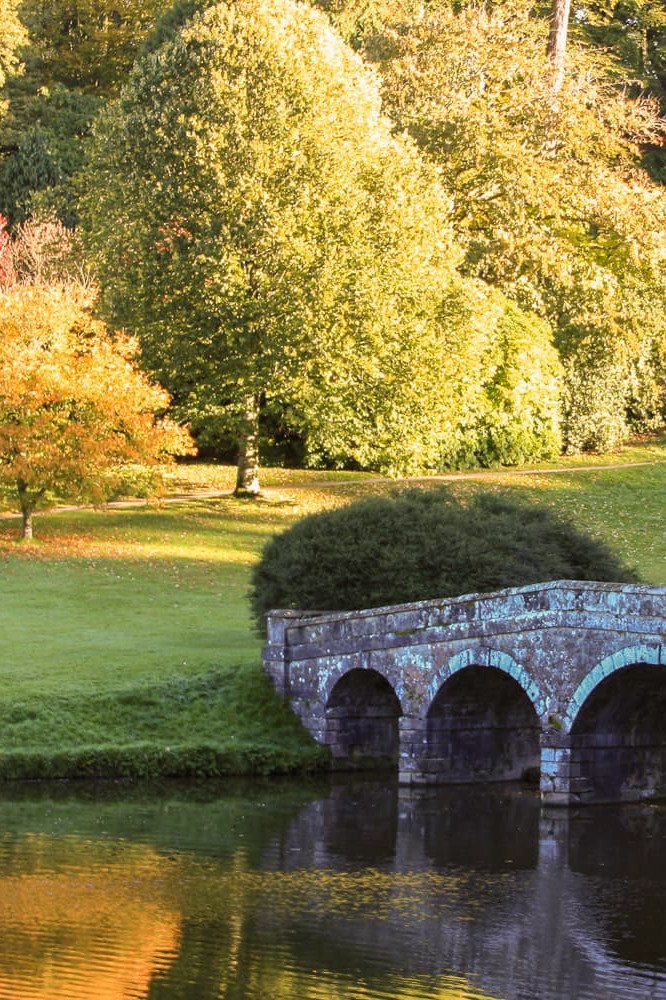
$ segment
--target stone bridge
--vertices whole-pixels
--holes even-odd
[[[543,802],[564,805],[588,801],[638,800],[666,793],[666,587],[558,581],[492,593],[353,612],[322,613],[275,611],[268,616],[268,642],[264,651],[264,668],[315,739],[330,747],[334,767],[395,767],[403,784],[508,781],[539,776]]]

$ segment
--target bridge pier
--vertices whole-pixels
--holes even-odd
[[[427,746],[427,723],[425,719],[417,716],[403,716],[400,720],[400,746],[399,769],[399,784],[404,785],[418,785],[428,783],[427,773],[423,768],[424,757]]]
[[[572,761],[571,738],[567,734],[550,730],[541,734],[540,790],[542,801],[546,806],[567,806],[573,804],[579,794],[579,775],[574,773],[578,767]]]
[[[427,719],[406,716],[400,719],[400,742],[399,781],[401,785],[427,785],[475,783],[481,781],[521,780],[521,774],[498,775],[489,779],[486,773],[479,776],[472,773],[451,778],[451,760],[434,758],[428,754]],[[540,793],[544,806],[566,806],[574,804],[585,798],[588,784],[580,775],[580,765],[572,759],[571,736],[549,729],[541,733],[540,774]]]
[[[571,736],[549,729],[541,734],[540,781],[540,794],[544,806],[570,806],[585,800],[589,792],[588,783],[581,775],[580,765],[572,757]],[[404,786],[435,785],[451,783],[449,762],[429,757],[427,747],[427,719],[406,716],[400,719],[400,735],[399,784]],[[452,783],[465,783],[464,779],[460,777]],[[469,783],[479,781],[470,774]]]

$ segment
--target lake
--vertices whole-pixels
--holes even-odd
[[[602,1000],[666,998],[666,806],[660,805],[607,806],[544,813],[535,792],[510,786],[465,786],[413,791],[379,780],[338,779],[144,787],[74,784],[5,787],[0,800],[0,997],[15,1000],[125,1000],[129,998],[216,1000]]]

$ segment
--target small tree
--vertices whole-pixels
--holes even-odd
[[[154,416],[169,404],[168,394],[148,380],[135,364],[136,343],[128,337],[111,335],[89,314],[90,294],[81,284],[39,285],[17,284],[0,291],[0,483],[12,487],[22,518],[22,538],[32,539],[32,514],[49,491],[74,500],[106,498],[113,487],[114,474],[129,462],[153,462],[188,449],[188,436],[176,423]]]

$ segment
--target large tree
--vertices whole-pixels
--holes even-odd
[[[432,170],[425,167],[410,142],[395,136],[381,112],[376,80],[329,26],[322,14],[292,0],[241,0],[207,5],[173,29],[139,61],[122,96],[101,117],[90,156],[86,205],[86,236],[102,283],[104,314],[140,336],[145,360],[186,407],[225,409],[239,440],[238,492],[257,491],[257,417],[266,400],[276,400],[307,428],[312,448],[396,472],[435,464],[463,394],[466,359],[477,350],[480,331],[472,337],[460,282],[453,275],[458,256],[450,236],[449,205]]]

